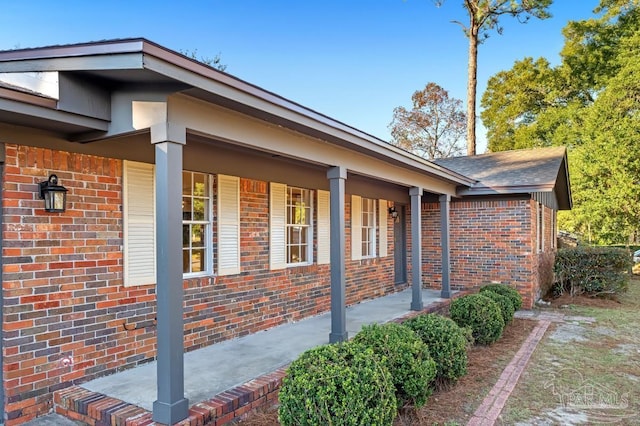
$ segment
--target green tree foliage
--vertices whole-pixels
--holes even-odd
[[[622,243],[640,229],[640,216],[636,207],[640,198],[640,149],[639,84],[640,56],[631,52],[638,52],[640,33],[640,0],[602,0],[593,18],[568,23],[564,30],[565,44],[561,52],[561,64],[551,68],[547,60],[526,58],[516,62],[511,70],[500,72],[491,78],[482,100],[482,119],[488,130],[489,147],[491,151],[551,145],[565,145],[569,147],[569,159],[574,205],[574,211],[559,215],[559,224],[562,229],[587,235],[590,241],[597,243]]]
[[[227,65],[222,63],[221,56],[218,52],[214,57],[210,57],[199,55],[197,49],[192,50],[180,50],[180,53],[190,58],[216,69],[220,71],[224,71],[227,69]]]
[[[544,19],[550,16],[547,10],[553,0],[463,0],[463,6],[467,12],[468,20],[467,25],[459,21],[453,21],[462,27],[465,34],[469,40],[468,61],[467,106],[467,155],[476,155],[476,113],[478,45],[484,41],[492,30],[496,30],[500,35],[503,29],[499,24],[500,18],[505,15],[518,18],[525,23],[531,16]],[[433,0],[438,7],[446,0]]]
[[[595,232],[597,241],[604,243],[623,242],[640,227],[640,125],[640,61],[635,55],[621,54],[618,58],[619,70],[615,77],[610,79],[607,86],[600,94],[588,112],[583,144],[575,149],[572,157],[573,163],[572,167],[574,198],[576,206],[573,213],[575,226],[582,232],[589,229]],[[640,51],[640,30],[620,42],[621,46],[632,52]]]
[[[394,108],[393,120],[389,126],[391,130],[393,144],[424,158],[430,159],[457,156],[463,153],[463,140],[466,129],[466,117],[460,100],[450,97],[447,91],[435,83],[429,82],[423,90],[414,92],[412,96],[412,110],[401,107]]]

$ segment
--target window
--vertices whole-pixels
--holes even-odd
[[[361,243],[362,247],[361,256],[363,258],[370,258],[376,256],[376,205],[375,200],[371,199],[362,198],[361,215]]]
[[[287,228],[286,252],[288,265],[303,264],[309,263],[312,256],[311,247],[312,235],[311,231],[312,205],[312,191],[293,187],[288,187],[286,204],[287,214],[286,228]]]
[[[123,161],[123,212],[124,286],[151,284],[156,283],[156,246],[155,189],[154,166],[151,164]],[[212,224],[213,219],[212,176],[203,173],[183,171],[182,209],[183,213],[183,272],[186,277],[213,273],[213,247]],[[218,233],[217,238],[218,245],[216,258],[219,263],[217,272],[220,276],[240,273],[240,261],[239,178],[231,176],[218,175],[217,210]]]
[[[388,256],[387,243],[388,243],[387,234],[388,230],[387,217],[387,201],[363,198],[357,195],[351,195],[351,260],[359,260],[365,258],[372,258],[377,256],[384,257]],[[379,241],[376,240],[379,235]]]
[[[313,264],[313,248],[314,190],[292,187],[280,183],[270,182],[270,266],[272,270],[285,268],[289,266]],[[328,262],[328,250],[326,238],[328,234],[328,229],[324,229],[329,226],[328,216],[328,194],[323,193],[323,207],[322,212],[318,212],[319,236],[322,235],[322,249],[327,255],[323,262]]]
[[[544,249],[544,207],[541,203],[537,203],[537,248],[538,252],[542,252]]]
[[[552,225],[551,242],[551,246],[554,250],[555,249],[557,244],[557,214],[555,210],[553,210],[551,214],[552,214]]]
[[[198,274],[211,272],[212,259],[211,252],[211,185],[209,175],[202,173],[183,171],[183,193],[182,200],[183,222],[183,274]]]

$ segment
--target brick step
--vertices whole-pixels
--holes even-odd
[[[175,424],[179,426],[219,426],[241,418],[253,410],[270,405],[275,403],[287,368],[283,367],[273,372],[267,374],[219,394],[209,400],[197,403],[190,407],[188,418]],[[85,389],[80,386],[73,386],[54,393],[54,401],[55,411],[59,414],[92,426],[160,426],[161,424],[153,421],[151,412],[145,409],[112,397]]]

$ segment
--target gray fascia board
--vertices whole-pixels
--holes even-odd
[[[143,69],[143,55],[139,52],[133,52],[114,55],[90,56],[77,56],[54,58],[44,58],[4,61],[0,58],[0,72],[39,72],[72,71],[115,70]]]
[[[3,110],[29,117],[33,117],[37,118],[71,125],[90,130],[108,131],[108,122],[103,120],[88,117],[63,111],[48,108],[36,105],[10,100],[0,98],[0,110]]]
[[[192,86],[228,99],[257,110],[262,111],[346,142],[360,150],[374,153],[379,157],[384,157],[413,169],[448,181],[456,184],[473,185],[476,181],[424,160],[415,158],[396,147],[312,111],[272,94],[245,83],[204,67],[200,70],[187,69],[183,66],[175,64],[149,54],[144,57],[144,67],[149,70],[186,83]],[[224,82],[219,80],[218,74],[223,77]],[[207,75],[202,73],[207,70]]]
[[[521,194],[530,194],[536,192],[552,192],[554,189],[553,185],[549,186],[549,185],[523,185],[519,186],[484,187],[478,187],[462,188],[457,191],[457,195],[462,196],[485,195]]]
[[[102,42],[93,42],[81,44],[65,45],[34,48],[20,49],[0,51],[0,62],[5,61],[20,61],[34,59],[67,58],[77,56],[83,56],[116,54],[142,52],[145,41],[144,39],[131,39],[127,40],[114,40]]]

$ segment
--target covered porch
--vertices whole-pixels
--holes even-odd
[[[296,322],[275,327],[269,330],[230,340],[186,353],[184,357],[185,377],[185,396],[190,402],[188,422],[193,425],[215,420],[217,425],[231,421],[253,409],[274,403],[286,366],[306,350],[316,346],[329,343],[328,337],[331,326],[330,312]],[[72,388],[59,391],[56,396],[56,413],[90,423],[110,415],[118,424],[144,424],[152,418],[153,403],[156,398],[156,373],[157,363],[155,361],[108,376],[96,379]],[[421,313],[447,311],[450,299],[440,298],[440,291],[423,289],[421,296],[425,308],[419,312],[408,309],[412,298],[411,289],[403,291],[348,307],[346,329],[352,337],[366,324],[400,321]]]
[[[422,206],[426,198],[438,200],[440,208],[442,291],[437,296],[449,297],[449,205],[459,188],[473,184],[474,180],[414,156],[347,125],[141,39],[9,52],[0,56],[1,70],[13,73],[51,72],[59,93],[44,102],[40,95],[7,88],[11,103],[1,118],[8,123],[7,137],[16,158],[25,158],[28,172],[41,173],[43,165],[29,160],[34,154],[111,162],[102,178],[114,184],[110,202],[95,207],[116,212],[110,232],[120,233],[105,242],[114,253],[113,274],[99,286],[105,287],[77,317],[91,328],[86,338],[51,361],[80,359],[76,365],[52,364],[52,368],[72,368],[74,383],[142,364],[153,367],[156,373],[149,373],[154,421],[167,424],[183,420],[192,401],[182,353],[235,337],[327,311],[329,316],[318,329],[321,343],[344,341],[360,328],[352,325],[346,306],[402,290],[401,312],[389,319],[425,308],[422,265]],[[87,205],[83,189],[91,169],[75,168],[81,161],[69,161],[67,182],[77,177],[68,198],[78,205]],[[290,228],[301,224],[308,228],[304,241],[288,241]],[[408,213],[397,233],[391,209]],[[289,189],[307,196],[302,204],[289,200]],[[404,267],[405,279],[394,280],[394,266]],[[208,357],[219,370],[228,370],[215,354]],[[86,214],[73,205],[70,210],[80,222]],[[273,357],[282,365],[292,360],[281,355]],[[47,297],[57,297],[56,288],[50,286]],[[51,163],[46,170],[58,172],[58,163]],[[78,279],[80,287],[98,285]],[[315,206],[298,215],[298,207]],[[368,322],[385,321],[372,314]],[[70,386],[71,381],[54,385]]]

